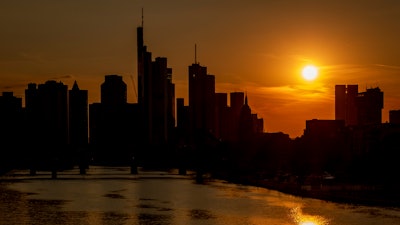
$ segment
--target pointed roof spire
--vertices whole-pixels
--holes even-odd
[[[75,79],[72,89],[73,90],[79,90],[79,88]]]
[[[245,105],[249,105],[248,104],[247,91],[245,94]]]

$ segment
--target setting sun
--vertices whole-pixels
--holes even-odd
[[[318,75],[318,71],[317,67],[316,67],[312,65],[309,65],[305,66],[302,70],[302,74],[303,78],[310,81],[316,79],[316,78]]]

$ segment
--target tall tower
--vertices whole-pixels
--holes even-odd
[[[144,144],[151,144],[153,139],[153,135],[152,128],[154,123],[152,113],[153,115],[153,95],[153,89],[152,84],[153,80],[152,76],[152,53],[147,51],[147,46],[144,45],[144,41],[143,34],[144,36],[143,19],[143,8],[142,11],[142,22],[141,26],[137,27],[137,50],[138,88],[138,103],[140,114],[141,119],[142,118],[140,126],[143,132],[144,136]]]
[[[12,92],[3,92],[0,98],[0,142],[2,146],[8,146],[1,149],[0,154],[0,170],[9,166],[12,168],[22,161],[22,157],[26,157],[26,153],[28,152],[26,144],[31,144],[26,142],[25,138],[26,138],[24,126],[22,102],[22,98],[15,97]]]
[[[357,109],[355,100],[358,94],[358,85],[336,85],[335,88],[335,120],[344,120],[346,126],[356,125],[358,123],[357,120]]]
[[[189,85],[189,105],[191,128],[192,132],[207,132],[215,135],[215,75],[207,75],[207,67],[199,66],[201,65],[197,63],[195,63],[190,66],[188,71]]]
[[[144,46],[143,29],[143,8],[142,10],[142,25],[138,27],[137,28],[137,62],[138,82],[138,102],[140,105],[144,104],[144,85],[145,85],[144,81],[145,73],[144,75],[145,65],[145,61],[144,63],[146,51],[146,46]]]
[[[108,105],[115,105],[126,104],[127,102],[127,86],[125,82],[123,81],[122,76],[116,75],[106,75],[105,78],[105,82],[101,84],[101,103]]]
[[[69,141],[71,146],[75,148],[83,148],[87,146],[88,142],[88,90],[80,90],[76,81],[75,81],[71,90],[69,90]]]
[[[249,141],[253,135],[253,120],[251,112],[251,109],[248,104],[247,96],[246,94],[244,104],[241,108],[239,118],[238,140],[241,141]]]
[[[378,86],[375,88],[371,88],[366,90],[366,92],[359,93],[355,101],[357,108],[357,116],[359,125],[376,125],[381,123],[382,121],[383,98],[383,93]]]
[[[233,141],[234,142],[238,141],[238,137],[239,131],[238,132],[239,126],[239,120],[242,107],[244,104],[245,96],[244,92],[231,92],[230,95],[230,120],[232,121],[229,125],[230,130],[229,137],[229,141]]]
[[[138,127],[138,121],[140,121],[137,111],[137,104],[133,104],[127,103],[126,99],[127,95],[126,90],[126,85],[121,76],[117,75],[106,75],[104,83],[101,86],[101,103],[93,103],[89,105],[89,138],[91,147],[93,148],[94,160],[103,163],[122,163],[126,165],[137,152],[137,147],[141,139]]]
[[[150,83],[152,92],[151,93],[151,97],[150,106],[151,110],[149,115],[151,118],[152,123],[149,126],[151,133],[150,140],[152,144],[157,145],[165,145],[171,137],[172,132],[175,125],[175,109],[174,111],[175,106],[174,101],[175,103],[174,85],[172,82],[172,69],[167,67],[167,57],[157,57],[152,63],[152,82]]]
[[[215,93],[215,110],[216,114],[215,127],[215,132],[216,136],[218,139],[227,140],[228,138],[229,127],[228,126],[231,122],[228,118],[228,110],[227,93]]]
[[[29,142],[33,149],[39,149],[34,153],[37,159],[44,160],[54,159],[55,157],[59,157],[61,152],[66,149],[68,142],[68,87],[61,82],[57,82],[53,80],[49,80],[44,83],[37,86],[32,83],[28,84],[28,88],[25,92],[26,96],[26,109],[28,122],[27,123],[29,135]]]
[[[68,90],[67,86],[60,82],[52,81],[48,81],[43,84],[39,84],[38,89],[39,94],[40,118],[41,123],[42,127],[43,136],[46,142],[50,144],[57,144],[66,145],[68,142],[68,107],[67,96]]]
[[[142,22],[141,26],[137,27],[137,40],[138,90],[138,104],[140,112],[140,117],[142,118],[140,126],[144,135],[143,136],[144,145],[165,145],[172,137],[173,130],[175,126],[175,87],[172,81],[172,69],[167,66],[167,57],[157,57],[153,62],[152,57],[152,53],[147,51],[147,47],[144,45],[143,30],[143,10],[142,13]]]

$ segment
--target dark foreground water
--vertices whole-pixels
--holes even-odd
[[[177,171],[139,171],[139,175],[131,175],[129,168],[113,167],[91,167],[85,175],[80,175],[77,169],[58,173],[57,179],[51,179],[51,174],[47,172],[40,172],[35,176],[29,176],[29,171],[16,171],[6,176],[1,177],[0,188],[0,224],[36,224],[45,225],[68,224],[82,224],[99,225],[103,224],[164,225],[186,225],[190,224],[199,225],[259,225],[263,224],[274,225],[400,225],[400,208],[394,208],[359,206],[326,202],[319,200],[296,197],[263,188],[233,184],[218,180],[208,180],[203,184],[196,183],[192,174],[178,176]]]

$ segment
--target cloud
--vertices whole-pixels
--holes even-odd
[[[337,65],[326,65],[320,67],[321,71],[326,75],[335,76],[336,79],[340,75],[352,75],[354,79],[364,78],[363,79],[373,78],[378,75],[388,75],[392,76],[396,74],[399,74],[400,70],[400,66],[393,65],[377,64],[339,64]],[[384,76],[379,78],[385,78]]]
[[[49,78],[49,79],[54,80],[70,79],[74,79],[74,76],[72,75],[66,74],[68,75],[61,75]]]
[[[30,52],[6,51],[8,50],[4,51],[0,54],[0,62],[1,64],[26,63],[43,64],[48,62],[43,56],[41,53],[37,52],[34,53]]]
[[[4,85],[0,85],[0,90],[5,91],[14,91],[14,89],[18,89],[22,88],[27,87],[27,84],[26,83],[22,84],[24,83],[9,83],[11,84]]]
[[[333,119],[334,107],[334,97],[331,89],[335,88],[320,84],[306,85],[301,85],[267,86],[257,83],[248,82],[239,86],[232,83],[219,83],[220,92],[225,92],[228,90],[235,90],[242,91],[247,93],[249,105],[253,113],[257,114],[258,118],[263,118],[264,122],[265,130],[269,132],[282,132],[287,133],[294,137],[302,134],[306,120],[317,118],[324,119]]]

